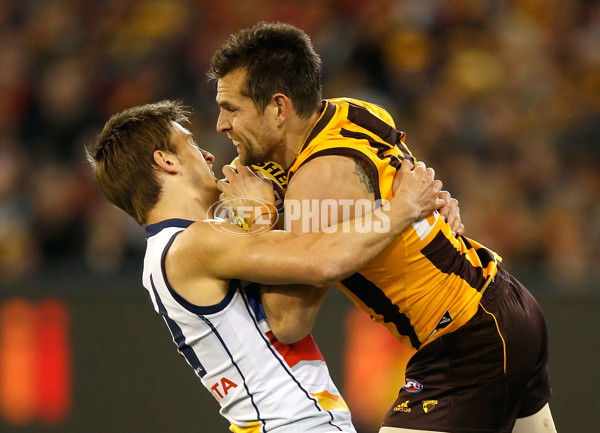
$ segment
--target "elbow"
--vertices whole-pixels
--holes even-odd
[[[312,273],[313,280],[310,284],[316,287],[326,288],[337,283],[341,280],[352,274],[352,268],[350,268],[348,258],[340,255],[326,259],[317,260]]]
[[[337,268],[336,264],[324,263],[320,263],[316,268],[310,275],[311,279],[312,280],[307,283],[315,287],[322,288],[326,288],[337,282],[342,278],[337,277],[341,275]]]
[[[290,326],[289,322],[281,321],[277,321],[274,323],[268,323],[273,333],[279,342],[283,344],[288,345],[295,343],[301,340],[310,334],[310,328],[301,327],[295,326]]]
[[[295,332],[290,333],[274,334],[279,342],[286,345],[290,345],[298,342],[303,339],[310,334],[309,332],[301,333]]]

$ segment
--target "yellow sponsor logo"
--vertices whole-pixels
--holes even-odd
[[[411,408],[409,407],[408,406],[409,402],[408,400],[396,406],[393,410],[396,411],[403,412],[407,412],[405,413],[411,412]]]
[[[428,413],[432,411],[438,403],[438,401],[436,400],[424,400],[422,401],[423,411],[426,413]]]

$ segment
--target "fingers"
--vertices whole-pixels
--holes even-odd
[[[218,190],[221,191],[222,194],[220,195],[227,194],[227,191],[229,191],[230,185],[226,179],[219,179],[216,184]]]
[[[410,173],[413,169],[414,166],[411,160],[406,159],[402,160],[400,169],[397,170],[395,175],[392,187],[392,193],[395,195],[402,182],[402,180],[406,175],[410,175]]]
[[[425,164],[423,162],[419,161],[412,165],[411,161],[405,160],[403,162],[403,168],[406,162],[409,167],[411,167],[408,169],[414,171],[417,175],[422,175],[426,172],[427,168]]]
[[[412,161],[408,159],[405,159],[401,161],[401,166],[403,170],[407,171],[411,171],[415,165],[414,165]],[[419,164],[418,162],[417,164]]]
[[[392,191],[394,196],[401,186],[403,179],[409,179],[420,180],[425,184],[432,185],[436,192],[441,190],[442,186],[441,181],[435,179],[435,169],[426,166],[423,162],[419,161],[413,164],[410,160],[406,159],[402,161],[400,169],[396,173],[393,183]]]
[[[222,171],[225,177],[228,182],[232,181],[237,175],[236,167],[235,167],[231,165],[224,165],[222,169]]]
[[[445,201],[442,199],[438,198],[434,199],[436,200],[435,204],[438,208],[438,209],[443,206],[445,205]]]
[[[458,200],[451,198],[449,201],[450,205],[447,201],[445,207],[449,208],[447,217],[446,221],[452,230],[454,236],[458,235],[462,235],[464,232],[464,226],[461,221],[460,212],[458,205]]]
[[[248,166],[239,165],[237,168],[237,172],[240,177],[244,178],[248,176],[255,176],[255,174],[253,170]]]
[[[260,171],[259,171],[254,172],[253,170],[253,174],[260,178],[262,180],[269,180],[269,179],[266,174]]]
[[[217,181],[217,187],[221,192],[227,193],[230,189],[230,184],[234,184],[238,176],[241,180],[253,172],[248,167],[239,165],[237,166],[230,165],[226,165],[222,167],[222,171],[226,179],[221,179]]]
[[[452,198],[449,192],[445,191],[440,191],[438,197],[438,198],[443,199],[444,203],[442,207],[439,210],[440,215],[441,215],[450,227],[454,236],[460,235],[464,234],[465,229],[462,223],[460,215],[460,210],[458,204],[458,200]]]
[[[420,162],[415,163],[412,169],[413,172],[425,182],[429,181],[433,181],[435,178],[435,171],[432,167],[427,167],[423,162],[419,161]],[[404,159],[402,167],[404,170],[405,164],[406,160]]]

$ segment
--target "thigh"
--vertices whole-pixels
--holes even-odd
[[[507,388],[508,392],[507,409],[507,416],[513,420],[526,417],[535,413],[547,403],[551,394],[548,371],[548,342],[546,325],[542,311],[534,297],[513,277],[508,274],[510,289],[506,296],[491,308],[496,313],[506,343],[507,363]]]
[[[481,307],[477,314],[465,325],[455,332],[440,337],[419,350],[409,362],[406,372],[406,385],[402,387],[394,404],[381,425],[398,429],[445,432],[510,432],[511,426],[504,423],[504,405],[506,397],[506,376],[504,372],[504,344],[493,316],[487,314]]]
[[[522,418],[518,418],[513,429],[512,433],[556,433],[556,430],[550,409],[548,404],[546,404],[535,414]]]

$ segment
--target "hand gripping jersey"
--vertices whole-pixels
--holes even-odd
[[[202,307],[191,304],[172,289],[165,274],[164,259],[169,248],[178,234],[191,225],[192,221],[173,219],[147,226],[147,248],[144,262],[143,281],[156,311],[163,316],[179,352],[186,360],[202,383],[220,404],[220,412],[230,423],[230,430],[235,433],[300,432],[323,433],[337,431],[355,433],[348,408],[332,381],[322,356],[311,336],[291,345],[284,345],[278,342],[269,328],[256,286],[242,289],[240,281],[232,279],[226,297],[216,305]]]
[[[468,321],[476,312],[483,293],[496,275],[501,258],[495,253],[476,242],[465,237],[454,238],[450,228],[435,211],[427,218],[412,224],[388,247],[358,272],[341,282],[340,288],[359,306],[385,327],[405,345],[417,349],[439,336],[457,329]],[[364,160],[374,175],[375,199],[391,199],[394,176],[403,159],[415,159],[404,143],[405,134],[397,130],[391,116],[378,106],[349,98],[325,100],[323,111],[288,172],[288,183],[302,165],[315,158],[327,155],[343,155]]]

